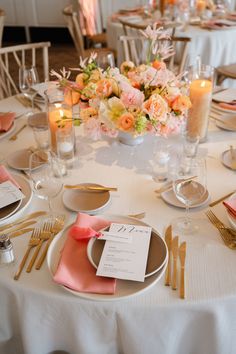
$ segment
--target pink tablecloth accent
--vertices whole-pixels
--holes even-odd
[[[7,113],[0,113],[0,131],[8,131],[11,127],[13,123],[15,117],[15,113],[11,112]]]
[[[115,290],[116,280],[112,278],[108,278],[99,276],[96,276],[96,269],[92,266],[87,257],[87,245],[90,238],[100,236],[98,231],[108,226],[110,222],[96,217],[81,213],[79,213],[75,223],[68,232],[66,241],[62,252],[60,261],[56,272],[54,276],[54,281],[62,285],[66,286],[75,291],[93,293],[110,294],[114,294]]]
[[[15,186],[16,184],[16,187],[20,189],[21,187],[19,185],[11,175],[5,167],[6,166],[0,165],[0,183],[6,182],[7,181],[11,181]]]

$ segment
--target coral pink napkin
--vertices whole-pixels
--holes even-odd
[[[16,184],[16,187],[20,189],[21,187],[19,185],[3,165],[0,165],[0,183],[6,182],[7,181],[11,181],[15,186]]]
[[[13,122],[15,117],[15,113],[11,112],[7,113],[0,113],[0,131],[8,131],[12,125]]]
[[[99,236],[99,230],[100,230],[108,226],[110,222],[96,217],[81,213],[79,213],[75,223],[68,232],[67,238],[63,249],[57,270],[54,276],[54,281],[76,291],[82,292],[108,294],[114,294],[116,283],[115,279],[98,276],[96,276],[96,270],[89,261],[87,255],[87,245],[90,238]]]
[[[224,206],[226,207],[228,211],[232,216],[236,218],[236,198],[232,198],[232,199],[223,202]]]
[[[236,103],[234,104],[220,102],[219,105],[221,108],[224,108],[229,110],[236,111]]]

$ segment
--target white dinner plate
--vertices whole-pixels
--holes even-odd
[[[222,115],[219,117],[220,121],[215,120],[215,122],[216,126],[222,129],[229,131],[236,131],[236,112],[233,114]]]
[[[29,163],[30,157],[32,154],[32,152],[28,149],[20,149],[16,151],[7,156],[6,160],[9,166],[14,169],[19,170],[28,170],[29,168]]]
[[[212,101],[211,106],[213,109],[214,110],[219,112],[220,113],[228,113],[233,114],[234,112],[236,116],[236,111],[229,109],[220,107],[219,104],[213,102]]]
[[[185,208],[185,205],[181,202],[178,200],[173,191],[173,189],[169,189],[169,190],[162,192],[161,195],[162,198],[166,203],[176,207],[183,208]],[[209,202],[210,198],[209,193],[207,190],[205,193],[199,201],[190,206],[191,210],[192,208],[196,208],[204,205]]]
[[[226,214],[231,225],[235,230],[236,228],[236,218],[231,215],[226,207],[225,206]],[[229,200],[233,198],[236,198],[236,193],[232,195],[226,200]]]
[[[23,199],[21,199],[13,203],[2,208],[0,208],[0,222],[8,218],[17,211],[20,207],[22,203]]]
[[[230,150],[228,150],[224,151],[221,155],[221,160],[222,164],[228,168],[233,170],[231,166],[232,166],[232,159]],[[235,155],[236,157],[236,149],[233,149]]]
[[[146,278],[154,274],[161,269],[166,262],[168,254],[166,246],[161,237],[152,229],[151,237],[150,241],[148,257],[146,270],[145,274],[145,278]],[[94,237],[89,240],[87,250],[87,255],[89,260],[93,266],[97,269],[105,244],[106,240],[100,240]]]
[[[3,224],[7,223],[18,215],[19,215],[27,208],[30,203],[32,199],[33,193],[31,188],[30,183],[25,177],[18,174],[12,173],[11,174],[14,179],[19,185],[21,187],[21,191],[24,195],[26,197],[22,199],[22,202],[17,210],[12,214],[8,217],[3,220],[0,219],[0,225],[5,225]]]
[[[63,203],[65,207],[72,211],[79,212],[88,213],[86,214],[94,215],[100,212],[107,206],[111,199],[109,191],[87,191],[72,189],[66,189],[63,194],[62,199]],[[91,183],[82,183],[79,185],[97,186],[101,187],[102,186],[97,184]]]
[[[156,284],[160,280],[164,273],[167,263],[167,256],[166,261],[163,265],[161,269],[154,274],[146,278],[144,282],[138,282],[134,281],[124,280],[117,279],[116,290],[115,294],[111,295],[103,294],[97,294],[78,292],[72,290],[62,285],[61,286],[65,290],[79,297],[91,300],[98,301],[113,301],[120,300],[135,296],[142,293],[146,291]],[[52,242],[49,247],[47,255],[47,263],[52,277],[55,273],[60,259],[60,255],[64,245],[66,238],[67,232],[69,227],[64,230],[55,236]],[[105,215],[101,215],[102,218],[115,222],[127,223],[148,226],[147,224],[137,219],[131,218],[125,216]],[[164,244],[167,249],[164,239],[163,241]]]
[[[8,131],[4,132],[0,132],[0,140],[3,139],[13,133],[14,129],[15,129],[16,125],[15,121],[13,121],[12,125]]]

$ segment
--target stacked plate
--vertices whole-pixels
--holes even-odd
[[[0,209],[0,224],[4,224],[10,222],[8,221],[22,213],[27,207],[31,201],[33,193],[29,182],[26,178],[18,174],[11,173],[11,174],[14,179],[19,185],[21,189],[21,191],[24,195],[26,197],[6,207]]]
[[[167,264],[168,254],[166,243],[156,231],[152,230],[151,238],[147,263],[145,281],[141,282],[117,279],[116,293],[112,295],[83,293],[75,291],[63,286],[65,290],[77,296],[88,299],[99,301],[110,301],[124,299],[142,293],[156,284],[161,278],[164,273]],[[53,240],[48,250],[47,259],[49,269],[52,276],[55,274],[63,247],[66,240],[68,230],[71,226],[70,226],[57,235]],[[88,244],[87,252],[88,258],[93,266],[96,268],[99,262],[101,256],[105,241],[99,241],[95,239],[91,239]],[[138,220],[124,216],[110,215],[104,215],[100,218],[106,219],[112,222],[148,226],[147,224],[139,220]]]
[[[236,103],[235,99],[236,95],[236,89],[234,88],[230,88],[232,89],[227,89],[213,94],[213,100],[211,108],[212,108],[212,115],[215,120],[216,126],[222,129],[230,131],[236,131]],[[222,107],[219,103],[224,103],[227,105],[223,107]],[[228,107],[226,106],[229,105]]]

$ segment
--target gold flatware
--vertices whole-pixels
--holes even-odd
[[[179,256],[181,268],[180,281],[180,298],[184,299],[185,297],[185,268],[186,250],[186,242],[182,242],[179,248]]]
[[[30,219],[32,219],[40,216],[45,215],[48,213],[44,211],[37,211],[35,212],[34,212],[24,217],[19,218],[19,219],[14,222],[10,223],[0,227],[0,232],[3,231],[4,231],[12,227],[17,225]]]
[[[33,231],[35,229],[33,228],[26,228],[24,229],[23,229],[13,232],[9,234],[8,235],[10,239],[14,238],[15,237],[20,236],[29,232]]]
[[[0,232],[0,235],[7,233],[9,233],[14,232],[27,227],[36,223],[38,221],[34,220],[30,220],[32,221],[28,221],[17,225],[6,229],[5,230]]]
[[[172,227],[173,226],[169,225],[166,230],[165,233],[165,241],[167,245],[168,251],[168,262],[166,270],[165,279],[165,284],[166,286],[170,286],[171,282],[171,258],[172,240]]]
[[[214,221],[214,225],[219,229],[224,229],[228,231],[234,239],[235,238],[236,238],[236,230],[235,230],[230,227],[224,225],[224,222],[223,224],[214,213],[210,210],[205,213],[209,215],[210,215],[211,219]],[[236,241],[236,239],[234,240]]]
[[[218,199],[217,200],[210,203],[209,206],[212,207],[223,201],[227,198],[234,194],[236,192],[234,189],[234,191],[227,194]]]
[[[177,289],[177,267],[178,251],[178,247],[179,237],[177,236],[176,235],[173,239],[172,243],[172,247],[173,263],[173,268],[172,285],[172,289],[175,290]]]
[[[9,140],[11,141],[15,141],[17,139],[18,135],[23,129],[27,127],[27,124],[22,125],[24,126],[20,126],[22,127],[18,129],[15,134],[10,137]]]
[[[232,236],[228,230],[223,227],[219,227],[219,220],[211,210],[210,210],[206,212],[206,214],[211,223],[217,228],[220,233],[222,239],[225,245],[231,249],[235,249],[236,247],[236,241]],[[224,225],[223,222],[222,224]]]
[[[236,170],[236,157],[234,149],[232,145],[230,145],[230,149],[231,161],[231,169]]]
[[[40,229],[34,229],[32,233],[31,237],[28,243],[27,249],[25,253],[17,271],[14,276],[14,280],[18,280],[23,269],[27,260],[29,255],[32,248],[37,246],[40,241],[39,237],[40,235]]]
[[[78,185],[64,185],[64,188],[69,189],[75,189],[85,191],[117,191],[117,188],[113,187],[94,186]]]
[[[144,212],[140,212],[142,213],[132,214],[128,214],[128,217],[139,219],[143,219],[146,215],[146,213]]]
[[[62,216],[59,216],[50,230],[51,234],[50,238],[48,240],[38,261],[37,261],[35,269],[38,270],[40,269],[46,257],[48,249],[55,235],[63,229],[65,221],[65,215],[60,215]]]
[[[40,240],[38,244],[30,261],[26,270],[27,273],[30,273],[37,257],[40,251],[44,241],[48,240],[50,238],[51,234],[50,230],[51,228],[51,224],[48,220],[48,222],[45,222],[39,236]]]

